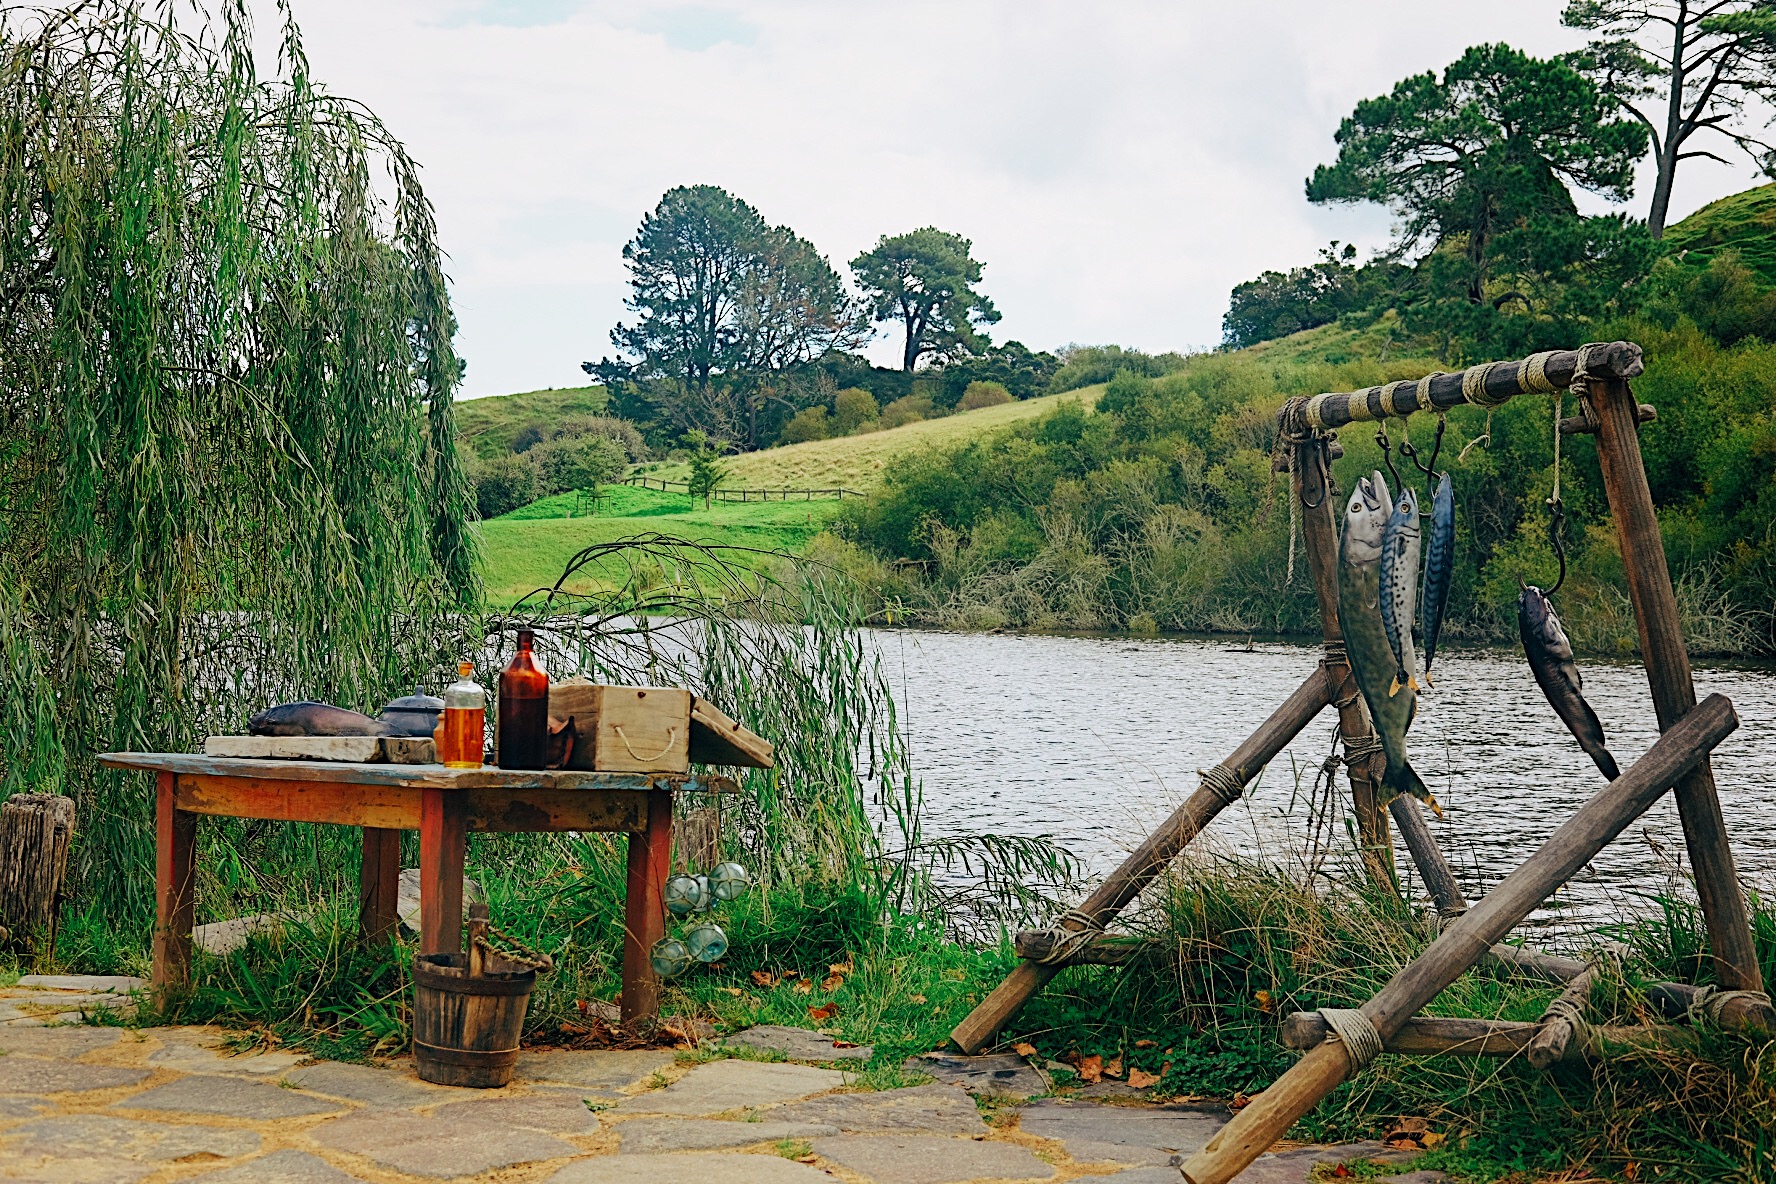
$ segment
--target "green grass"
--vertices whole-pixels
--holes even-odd
[[[1703,266],[1724,249],[1735,249],[1746,266],[1752,269],[1764,284],[1776,284],[1776,184],[1766,184],[1713,202],[1666,229],[1663,240],[1666,247],[1688,264]]]
[[[573,388],[554,388],[506,395],[460,400],[455,403],[455,416],[460,448],[487,460],[510,447],[511,438],[523,427],[533,421],[550,421],[573,415],[602,415],[607,411],[608,395],[602,387],[588,386]]]
[[[866,493],[878,483],[885,465],[898,456],[932,447],[948,447],[989,432],[1042,416],[1067,400],[1078,400],[1089,408],[1094,406],[1104,387],[1099,385],[1065,393],[1019,401],[862,434],[766,449],[724,459],[728,475],[725,485],[734,488],[826,488],[838,486]],[[645,465],[641,471],[671,480],[685,480],[688,464]]]
[[[503,517],[479,524],[483,570],[490,604],[508,606],[534,590],[554,584],[571,556],[586,546],[644,533],[666,534],[698,542],[798,554],[838,511],[839,501],[747,503],[714,502],[708,510],[685,495],[616,485],[605,490],[595,515],[571,517],[578,495],[565,494],[539,501]],[[593,580],[570,582],[569,591],[592,592]],[[762,557],[753,566],[769,561]]]

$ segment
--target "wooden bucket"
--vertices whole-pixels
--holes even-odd
[[[470,974],[467,954],[435,954],[416,957],[413,967],[415,990],[413,1041],[418,1077],[437,1084],[494,1089],[508,1084],[512,1077],[529,997],[536,981],[536,971]]]

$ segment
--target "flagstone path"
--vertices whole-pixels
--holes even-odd
[[[231,1055],[218,1028],[117,1028],[66,1023],[103,1009],[128,1009],[134,980],[27,979],[0,993],[0,1180],[10,1184],[411,1184],[449,1180],[494,1184],[919,1184],[1063,1184],[1083,1177],[1114,1178],[1116,1184],[1180,1184],[1177,1166],[1225,1121],[1225,1113],[1183,1106],[1115,1105],[1050,1097],[996,1109],[989,1125],[968,1091],[944,1082],[868,1093],[849,1087],[846,1071],[804,1063],[719,1060],[683,1065],[671,1051],[533,1051],[520,1056],[513,1085],[497,1090],[452,1089],[420,1082],[404,1059],[378,1067],[311,1060],[284,1050]],[[1304,1184],[1313,1164],[1387,1155],[1374,1143],[1278,1153],[1254,1163],[1237,1184]],[[793,1052],[819,1057],[818,1034],[787,1030]],[[1397,1184],[1432,1184],[1438,1173],[1412,1172],[1390,1178]],[[770,1033],[754,1033],[748,1044],[770,1051]],[[830,1058],[855,1068],[849,1050],[833,1050]]]

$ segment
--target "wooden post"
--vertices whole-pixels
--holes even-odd
[[[1670,729],[1695,707],[1696,699],[1690,664],[1638,441],[1638,406],[1625,380],[1591,381],[1589,400],[1597,424],[1596,449],[1615,525],[1639,635],[1641,651],[1661,731]],[[1763,991],[1761,973],[1710,764],[1704,758],[1676,784],[1675,795],[1720,983],[1732,990]],[[1776,1013],[1766,1004],[1761,1009],[1765,1026],[1776,1029]]]
[[[1739,724],[1729,700],[1716,693],[1669,730],[1630,769],[1587,802],[1490,893],[1448,927],[1422,955],[1398,973],[1360,1010],[1384,1044],[1399,1034],[1405,1023],[1473,964],[1640,815]],[[1189,1184],[1226,1184],[1350,1074],[1354,1063],[1342,1040],[1329,1040],[1317,1046],[1238,1114],[1182,1167]]]
[[[428,788],[421,790],[420,841],[420,893],[421,913],[420,954],[462,953],[463,883],[466,846],[465,825],[467,794],[461,790]]]
[[[20,946],[42,935],[47,941],[34,952],[53,960],[55,934],[70,842],[74,830],[75,810],[73,798],[57,794],[17,793],[0,804],[0,943],[9,942]]]
[[[160,771],[156,783],[156,927],[154,937],[151,982],[155,988],[180,987],[189,982],[194,916],[193,877],[196,815],[176,809],[176,774]]]
[[[1346,753],[1373,740],[1374,733],[1346,654],[1338,607],[1337,570],[1338,541],[1333,509],[1329,462],[1324,441],[1310,440],[1292,448],[1292,495],[1299,500],[1304,547],[1321,616],[1327,674],[1335,689],[1331,699],[1338,708],[1340,738]],[[1364,862],[1371,882],[1394,887],[1392,842],[1381,802],[1380,774],[1386,758],[1378,752],[1346,764]]]
[[[1488,1057],[1512,1057],[1525,1053],[1542,1029],[1538,1022],[1416,1017],[1407,1021],[1396,1035],[1384,1044],[1385,1052],[1426,1056],[1450,1055]],[[1586,1042],[1564,1045],[1557,1059],[1563,1062],[1581,1061],[1592,1056],[1630,1050],[1691,1050],[1698,1044],[1695,1034],[1687,1030],[1665,1026],[1589,1027]],[[1333,1035],[1328,1022],[1317,1012],[1294,1013],[1283,1022],[1281,1041],[1289,1049],[1306,1050],[1317,1047]]]
[[[393,936],[398,920],[396,900],[400,867],[400,830],[365,826],[362,830],[362,855],[360,873],[360,937],[367,945],[383,942]]]
[[[1588,1004],[1593,987],[1600,977],[1602,965],[1601,958],[1594,961],[1581,973],[1570,980],[1562,992],[1548,1007],[1536,1023],[1534,1032],[1525,1049],[1527,1059],[1534,1068],[1544,1069],[1563,1058],[1572,1039],[1584,1025],[1574,1017]]]
[[[624,949],[622,979],[621,1020],[624,1025],[656,1019],[659,1011],[660,981],[652,968],[649,956],[653,945],[664,936],[666,912],[663,897],[664,884],[671,870],[672,790],[657,787],[649,792],[647,830],[628,835]]]
[[[1468,903],[1447,860],[1436,843],[1417,800],[1407,795],[1396,795],[1389,803],[1389,810],[1397,825],[1441,920],[1446,922],[1466,911]]]
[[[1205,783],[1163,823],[1079,906],[1078,912],[1090,917],[1100,927],[1135,898],[1230,801]],[[1244,787],[1331,701],[1329,670],[1322,664],[1224,763]],[[964,1053],[972,1054],[989,1044],[1004,1024],[1063,967],[1025,960],[950,1033],[951,1042]],[[1063,921],[1063,927],[1077,931],[1079,925]]]

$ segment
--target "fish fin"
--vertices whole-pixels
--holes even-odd
[[[1391,698],[1397,696],[1403,685],[1402,676],[1397,672],[1390,684],[1388,695]]]
[[[1424,683],[1427,688],[1435,689],[1434,684],[1429,674],[1428,667],[1423,675],[1424,679]]]
[[[1415,675],[1408,674],[1407,685],[1416,692],[1422,689]]]

